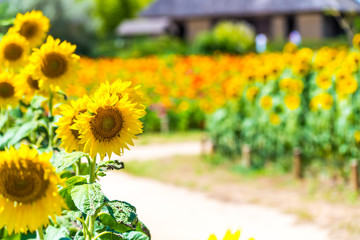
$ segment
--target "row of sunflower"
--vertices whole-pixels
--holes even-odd
[[[93,93],[70,101],[67,97],[69,91],[67,84],[79,82],[80,57],[74,53],[76,46],[47,35],[50,25],[49,20],[39,11],[34,11],[24,14],[18,14],[12,25],[0,41],[0,109],[0,239],[82,239],[88,240],[97,239],[150,239],[150,232],[138,218],[135,207],[126,202],[115,200],[111,201],[102,193],[98,178],[106,175],[106,169],[123,169],[123,163],[110,158],[120,159],[115,155],[121,155],[124,149],[133,144],[133,139],[142,132],[142,124],[139,119],[145,115],[145,109],[138,87],[133,87],[131,82],[114,81],[111,85],[105,82],[95,89]]]
[[[324,47],[316,51],[307,48],[301,49],[290,43],[286,45],[283,52],[274,53],[250,54],[239,56],[220,55],[208,56],[185,56],[151,57],[136,59],[95,59],[83,58],[80,62],[82,68],[78,84],[69,85],[73,97],[92,92],[99,79],[107,79],[111,82],[119,78],[142,86],[138,94],[143,96],[145,105],[149,106],[144,122],[145,130],[157,129],[160,127],[150,127],[155,124],[160,125],[160,119],[169,116],[170,129],[202,128],[206,124],[218,151],[231,155],[239,154],[243,143],[249,144],[259,159],[255,165],[264,165],[266,159],[284,159],[284,165],[287,169],[291,163],[286,159],[296,147],[301,148],[308,162],[319,159],[321,163],[325,160],[329,167],[344,170],[349,159],[358,156],[358,146],[360,142],[358,91],[360,56],[359,50],[360,35],[355,35],[352,48],[341,47],[337,48]]]

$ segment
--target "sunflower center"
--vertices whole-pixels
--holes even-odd
[[[72,126],[75,122],[75,121],[77,118],[77,116],[82,114],[86,112],[86,111],[87,110],[83,109],[79,111],[78,114],[79,115],[74,116],[72,119],[70,126]],[[76,139],[78,139],[80,135],[78,130],[73,129],[69,129],[71,130],[71,132],[75,138]]]
[[[27,79],[27,82],[29,86],[33,89],[37,90],[41,89],[39,88],[39,84],[38,80],[34,80],[30,75]]]
[[[11,61],[15,61],[19,59],[22,56],[23,52],[24,51],[22,47],[15,43],[11,43],[7,45],[6,46],[4,50],[4,56],[7,60]]]
[[[1,82],[0,85],[0,97],[5,98],[9,98],[13,96],[15,92],[14,90],[14,86],[9,83],[5,82]]]
[[[27,39],[31,39],[32,38],[36,35],[38,28],[36,23],[31,21],[27,21],[23,23],[19,32],[19,33]]]
[[[59,77],[65,73],[67,69],[67,62],[63,55],[59,53],[53,52],[46,54],[44,59],[43,61],[43,65],[41,69],[43,73],[46,77],[53,78],[55,78]]]
[[[25,204],[33,202],[39,199],[45,195],[47,189],[49,184],[49,180],[44,180],[44,170],[40,165],[33,162],[29,160],[23,160],[16,164],[13,162],[9,164],[3,164],[0,168],[0,194],[11,201],[14,201],[20,203],[25,203]]]
[[[123,122],[123,117],[120,111],[117,109],[113,107],[106,107],[104,108],[99,108],[94,118],[91,119],[90,124],[90,128],[95,138],[100,141],[111,141],[115,136],[119,136],[121,129],[122,131],[124,120]]]

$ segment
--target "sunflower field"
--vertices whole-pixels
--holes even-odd
[[[14,20],[4,23],[8,29],[4,34],[0,42],[0,239],[13,239],[151,239],[150,230],[139,220],[135,207],[129,203],[117,200],[111,201],[102,193],[98,179],[106,174],[106,170],[121,169],[125,166],[118,159],[143,131],[171,131],[195,129],[206,129],[217,153],[230,157],[240,156],[245,143],[252,150],[252,167],[263,167],[270,162],[278,163],[286,169],[291,168],[289,158],[295,149],[301,149],[305,163],[318,169],[322,167],[347,179],[349,159],[359,157],[360,133],[360,95],[358,88],[360,73],[360,34],[355,35],[352,48],[334,48],[324,47],[316,51],[307,48],[299,49],[290,43],[285,46],[283,52],[257,54],[251,53],[239,56],[219,54],[211,56],[182,56],[152,57],[132,59],[108,58],[93,59],[75,54],[76,46],[48,35],[51,21],[38,10],[18,15]],[[238,239],[241,233],[227,233],[225,239]]]
[[[106,175],[106,170],[123,169],[123,163],[117,160],[111,160],[112,154],[122,155],[124,149],[133,144],[133,139],[142,132],[142,124],[139,119],[145,115],[145,108],[138,87],[131,86],[130,82],[115,81],[111,84],[103,83],[89,96],[85,95],[76,100],[67,100],[67,85],[78,81],[78,72],[80,65],[80,57],[74,53],[76,46],[47,35],[50,25],[49,20],[39,11],[34,11],[24,14],[18,14],[0,43],[1,54],[0,93],[1,118],[0,137],[2,151],[0,151],[0,239],[83,239],[87,240],[104,239],[151,239],[150,232],[138,218],[135,207],[126,202],[108,199],[101,190],[98,178]]]
[[[153,57],[130,59],[90,59],[82,58],[78,84],[69,86],[73,98],[93,91],[100,78],[110,82],[119,79],[128,81],[137,86],[141,85],[140,93],[147,107],[147,114],[143,119],[145,132],[162,129],[162,120],[168,121],[170,131],[206,128],[218,153],[230,157],[240,155],[243,144],[249,145],[253,154],[253,167],[262,168],[269,162],[279,163],[283,169],[289,170],[291,166],[290,158],[296,148],[301,150],[305,165],[314,166],[315,172],[320,165],[330,173],[348,179],[348,166],[351,159],[359,156],[358,148],[360,143],[359,110],[359,93],[358,89],[360,58],[359,48],[360,35],[355,35],[352,48],[334,48],[324,47],[316,51],[307,48],[299,49],[291,43],[286,45],[283,52],[278,52],[237,56],[224,55],[204,56],[169,56],[165,58]]]

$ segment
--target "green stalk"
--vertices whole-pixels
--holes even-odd
[[[89,169],[90,167],[89,176],[89,182],[90,184],[95,182],[96,178],[96,158],[95,156],[92,160],[91,158]]]
[[[53,122],[52,124],[53,118],[53,94],[50,88],[49,93],[49,100],[48,104],[49,108],[48,120],[49,120],[48,132],[49,140],[49,146],[53,151]]]
[[[40,240],[44,240],[45,239],[43,231],[43,227],[42,226],[38,228],[37,231],[37,238]]]

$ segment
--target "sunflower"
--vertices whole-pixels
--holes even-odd
[[[358,33],[354,35],[352,42],[354,47],[359,50],[360,48],[360,33]]]
[[[3,107],[14,106],[18,104],[19,97],[18,94],[19,91],[17,86],[14,83],[14,75],[6,72],[4,72],[0,74],[0,107]]]
[[[262,109],[267,110],[269,110],[272,106],[272,100],[271,96],[266,95],[262,97],[261,97],[260,101],[260,105]]]
[[[23,99],[26,103],[30,103],[34,95],[45,95],[46,93],[47,92],[41,90],[39,86],[39,80],[35,79],[28,73],[27,68],[24,68],[20,73],[16,75],[16,78],[14,83],[18,90],[18,97]]]
[[[68,83],[76,79],[77,77],[77,72],[79,65],[79,56],[74,53],[76,46],[69,43],[65,41],[61,43],[59,39],[54,40],[53,36],[49,36],[46,43],[41,46],[40,49],[35,49],[30,58],[32,77],[35,79],[39,79],[39,87],[46,89],[59,87],[64,89]]]
[[[87,105],[90,100],[86,94],[84,97],[77,100],[78,101],[73,101],[69,104],[64,104],[60,106],[60,113],[62,116],[56,124],[59,128],[55,131],[62,140],[61,145],[67,152],[78,151],[83,149],[83,144],[80,144],[79,131],[75,129],[71,129],[78,117],[80,115],[87,111]]]
[[[17,32],[28,40],[30,47],[36,47],[42,44],[49,30],[50,26],[50,22],[48,18],[44,16],[42,12],[33,10],[24,14],[18,13],[14,21],[14,27],[9,30],[11,32]]]
[[[357,89],[358,88],[358,84],[356,80],[353,76],[349,74],[344,77],[338,77],[338,79],[336,81],[336,91],[341,94],[350,94],[354,93]]]
[[[354,134],[354,138],[356,142],[356,143],[360,143],[360,131],[359,130],[355,130]]]
[[[312,98],[310,102],[310,109],[313,111],[317,110],[320,108],[326,110],[332,109],[331,108],[333,104],[333,98],[330,94],[326,93],[322,93]]]
[[[280,117],[279,115],[275,113],[271,113],[269,119],[271,124],[275,125],[279,125],[281,121]]]
[[[107,94],[113,95],[113,94],[117,95],[120,100],[124,95],[128,95],[129,99],[131,102],[136,104],[136,108],[140,109],[141,110],[145,110],[146,107],[141,103],[145,100],[143,100],[143,97],[139,90],[140,86],[140,85],[133,87],[131,87],[132,83],[129,81],[122,81],[118,79],[111,84],[109,84],[109,82],[102,83],[97,91],[97,92]]]
[[[295,95],[289,94],[291,95],[286,95],[284,99],[284,102],[287,108],[291,110],[295,110],[299,107],[301,102],[301,98],[297,95]]]
[[[332,83],[332,80],[330,75],[326,73],[320,73],[316,78],[316,83],[319,88],[326,90],[331,87]]]
[[[136,108],[136,104],[131,102],[126,95],[120,99],[117,95],[103,94],[98,93],[94,95],[93,102],[89,101],[88,104],[88,112],[82,114],[77,117],[76,124],[71,128],[74,130],[78,130],[81,137],[80,144],[84,144],[84,151],[89,153],[94,158],[98,152],[102,159],[107,154],[111,157],[112,152],[120,156],[123,152],[124,147],[128,149],[128,144],[133,145],[132,139],[136,139],[136,135],[142,133],[142,124],[139,119],[144,114]]]
[[[224,240],[239,240],[241,233],[238,229],[238,231],[236,231],[233,235],[230,230],[228,230],[225,235],[223,239]],[[210,236],[208,240],[217,240],[217,237],[213,234],[211,235]],[[249,240],[251,240],[250,238]]]
[[[7,68],[9,68],[16,69],[25,65],[28,58],[29,52],[29,48],[28,43],[26,39],[20,35],[16,33],[12,33],[5,36],[1,39],[0,44],[0,61],[1,65]]]
[[[61,180],[55,173],[53,168],[49,161],[51,154],[46,153],[40,154],[35,150],[30,148],[26,145],[21,145],[18,151],[12,148],[0,153],[0,228],[6,226],[7,230],[10,234],[30,231],[31,232],[35,231],[36,229],[49,223],[49,216],[55,221],[55,215],[60,215],[63,207],[66,207],[63,199],[59,196],[57,186]]]
[[[255,86],[253,86],[249,88],[248,89],[246,92],[246,99],[250,100],[248,101],[252,101],[256,98],[260,91],[259,87]]]

